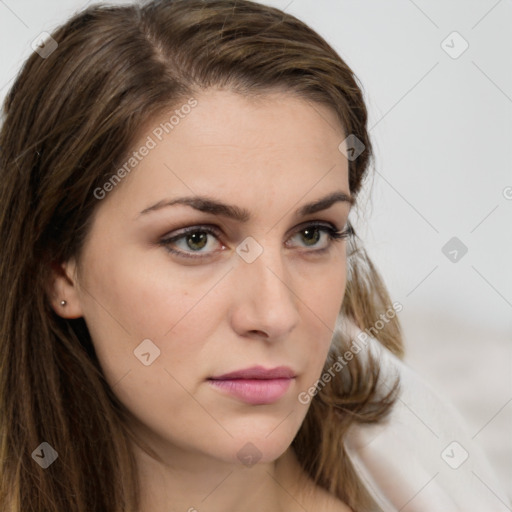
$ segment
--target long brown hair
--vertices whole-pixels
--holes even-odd
[[[138,504],[137,476],[130,432],[124,427],[125,410],[104,380],[84,319],[63,319],[52,311],[47,291],[53,265],[78,257],[98,201],[93,191],[104,184],[125,159],[141,127],[155,115],[208,88],[217,86],[248,95],[282,88],[306,100],[327,105],[336,113],[346,133],[354,135],[366,148],[358,158],[349,161],[349,191],[356,198],[373,156],[367,130],[367,113],[360,86],[352,71],[323,38],[290,14],[246,0],[168,0],[120,7],[92,6],[72,18],[51,35],[57,44],[49,55],[32,54],[24,64],[5,100],[0,138],[0,237],[3,247],[0,276],[0,505],[7,512],[78,512],[136,512]],[[344,450],[344,434],[354,421],[379,421],[393,402],[393,391],[383,397],[377,393],[379,374],[376,362],[364,367],[354,358],[341,379],[333,379],[316,395],[293,445],[302,465],[318,484],[331,491],[355,510],[369,510],[372,501],[358,479]],[[349,245],[349,276],[340,319],[352,320],[362,331],[372,326],[392,303],[380,276],[354,234]],[[397,355],[403,353],[399,324],[396,315],[374,334],[377,339]],[[59,462],[43,470],[30,456],[43,441],[58,450]],[[350,339],[334,335],[331,358],[344,352]]]

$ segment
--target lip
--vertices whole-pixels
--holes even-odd
[[[246,379],[259,379],[263,380],[276,379],[288,379],[296,377],[294,371],[290,368],[285,366],[281,366],[270,369],[267,369],[260,365],[227,373],[219,376],[211,377],[212,380],[223,380]]]
[[[296,375],[291,368],[283,366],[267,369],[261,366],[255,366],[250,368],[240,370],[209,378],[208,380],[211,385],[220,391],[251,405],[268,405],[276,402],[286,393]]]

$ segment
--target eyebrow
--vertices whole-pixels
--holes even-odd
[[[227,217],[243,223],[249,221],[251,216],[248,210],[237,206],[224,203],[207,196],[197,196],[192,196],[182,197],[169,200],[163,200],[143,210],[139,216],[167,207],[175,205],[186,205],[205,213]],[[342,191],[336,191],[328,195],[313,202],[305,204],[295,211],[296,217],[301,217],[327,209],[337,202],[344,202],[353,205],[355,201],[353,197]]]

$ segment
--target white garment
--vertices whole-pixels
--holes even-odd
[[[353,425],[346,442],[347,450],[356,470],[383,512],[512,512],[512,505],[500,486],[482,451],[465,429],[464,422],[455,409],[432,390],[416,373],[373,338],[369,337],[367,346],[385,369],[386,381],[391,382],[399,375],[401,386],[399,397],[388,419],[380,425]]]

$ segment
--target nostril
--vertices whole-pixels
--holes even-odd
[[[263,336],[268,337],[268,335],[264,332],[260,330],[250,330],[252,331],[248,331],[252,334],[256,334],[260,336]]]

